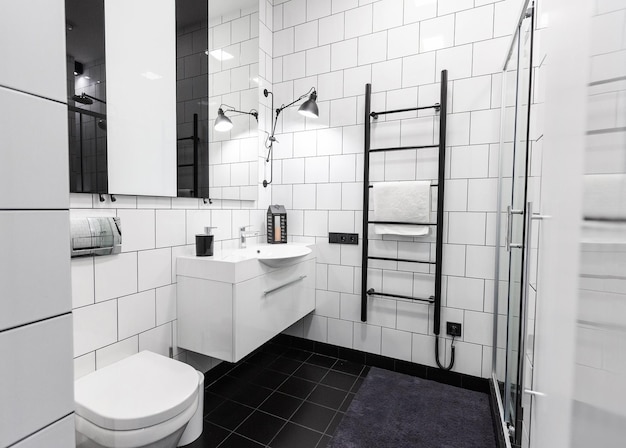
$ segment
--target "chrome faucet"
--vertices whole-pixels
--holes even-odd
[[[259,235],[259,231],[246,231],[246,228],[251,226],[248,226],[250,225],[240,227],[239,232],[240,230],[239,248],[246,248],[247,246],[247,238],[250,237]]]

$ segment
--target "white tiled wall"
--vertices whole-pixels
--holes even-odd
[[[498,168],[492,169],[499,139],[500,74],[511,32],[522,4],[519,0],[493,1],[326,0],[320,1],[274,1],[274,90],[280,103],[288,103],[314,85],[318,90],[319,120],[300,119],[294,106],[279,119],[274,171],[281,174],[272,191],[272,203],[283,203],[288,209],[290,237],[295,241],[315,241],[319,246],[316,312],[288,330],[290,334],[433,366],[432,310],[426,304],[370,297],[367,323],[360,323],[360,247],[328,245],[328,232],[357,232],[362,235],[363,125],[365,83],[372,83],[372,110],[399,108],[430,104],[438,100],[440,71],[445,68],[450,73],[444,240],[443,319],[463,323],[463,335],[457,343],[455,371],[487,378],[491,372],[493,262]],[[372,146],[436,143],[439,122],[431,113],[408,113],[380,118],[372,127]],[[373,181],[437,179],[437,151],[423,150],[372,155],[370,177]],[[411,295],[432,294],[434,276],[421,267],[371,262],[367,283],[386,292]],[[434,237],[417,239],[370,234],[370,254],[394,256],[434,257]],[[449,358],[449,340],[443,353]]]
[[[265,211],[256,209],[260,202],[214,200],[212,204],[205,204],[202,199],[180,198],[117,196],[117,201],[100,203],[98,195],[71,194],[71,216],[98,215],[120,216],[123,235],[122,253],[110,256],[73,258],[71,262],[74,317],[74,342],[75,376],[78,377],[144,349],[151,350],[168,356],[171,350],[176,358],[192,363],[197,368],[206,370],[214,366],[218,361],[199,356],[190,356],[176,347],[176,256],[195,253],[195,235],[202,232],[205,226],[218,226],[215,235],[215,250],[237,247],[238,226],[249,225],[256,229],[264,229]]]

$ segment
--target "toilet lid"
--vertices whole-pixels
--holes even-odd
[[[172,418],[193,404],[197,394],[198,384],[198,375],[195,369],[188,365],[148,351],[143,351],[82,377],[75,382],[75,397],[76,413],[82,417],[103,428],[115,430],[129,430],[143,428],[161,423]]]

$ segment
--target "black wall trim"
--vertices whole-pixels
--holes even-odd
[[[381,368],[462,388],[487,394],[490,394],[490,380],[450,371],[446,371],[432,367],[356,350],[287,335],[281,334],[274,338],[271,342],[285,346],[293,347],[321,354]]]

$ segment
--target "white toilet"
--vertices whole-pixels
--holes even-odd
[[[179,445],[179,441],[189,444],[202,433],[204,375],[189,365],[148,351],[143,351],[75,380],[75,414],[77,447],[86,448],[173,448]]]

